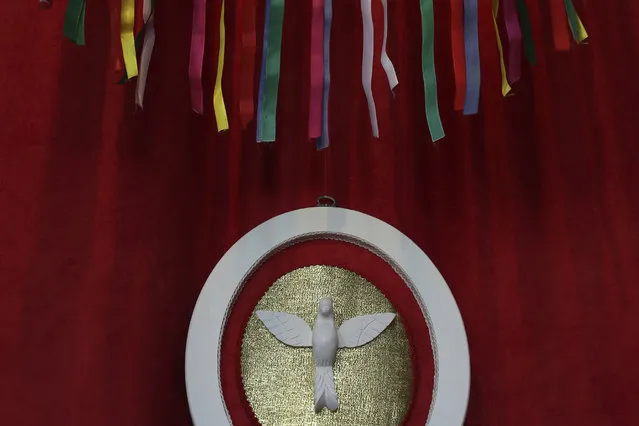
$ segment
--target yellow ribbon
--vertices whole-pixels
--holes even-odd
[[[134,32],[135,12],[135,0],[122,0],[121,11],[121,24],[120,35],[124,62],[128,79],[135,78],[138,74],[138,69],[136,53]]]
[[[588,34],[580,18],[577,15],[577,32],[578,38],[577,36],[576,42],[580,44],[581,43],[588,38]]]
[[[511,91],[511,87],[508,82],[503,53],[503,49],[499,33],[499,27],[498,29],[497,19],[499,8],[499,0],[493,0],[492,3],[493,21],[496,35],[497,43],[499,54],[500,66],[502,82],[502,94],[505,98]]]
[[[229,129],[229,125],[222,91],[222,78],[224,65],[225,47],[225,30],[224,17],[225,1],[223,0],[222,2],[219,29],[220,28],[219,46],[218,65],[213,99],[214,103],[214,110],[218,131],[219,132],[224,131]]]

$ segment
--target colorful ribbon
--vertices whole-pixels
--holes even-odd
[[[203,114],[203,99],[202,76],[202,70],[204,53],[206,26],[206,0],[194,0],[193,7],[192,33],[191,38],[190,58],[189,67],[189,73],[191,97],[191,106],[194,112],[199,114]]]
[[[576,11],[572,0],[564,0],[565,4],[566,12],[568,16],[568,20],[572,35],[574,40],[579,44],[585,41],[589,37],[586,30]]]
[[[285,4],[285,0],[270,0],[268,24],[268,31],[264,31],[267,37],[265,73],[264,77],[263,92],[261,118],[258,124],[261,131],[258,135],[258,140],[264,142],[271,142],[275,141],[276,133],[276,118],[280,70],[282,32]]]
[[[362,83],[367,101],[373,137],[378,138],[379,132],[376,112],[376,108],[373,96],[372,89],[373,57],[374,43],[374,30],[372,16],[372,9],[371,0],[361,0],[361,7],[363,27],[363,44],[362,67]]]
[[[386,48],[387,44],[388,22],[388,15],[387,0],[382,0],[384,15],[384,30],[382,47],[381,60],[381,64],[387,76],[387,77],[391,91],[398,85],[398,80],[394,66],[387,53],[387,49]]]
[[[551,19],[553,31],[553,38],[555,49],[559,51],[568,51],[570,48],[570,38],[566,22],[566,12],[563,0],[550,0]]]
[[[269,31],[271,4],[271,0],[266,0],[265,7],[264,31],[263,35],[262,58],[259,83],[258,94],[257,120],[256,129],[256,140],[259,142],[263,142],[262,137],[262,123],[264,96],[265,88],[266,72],[267,52]]]
[[[128,79],[135,78],[138,74],[138,68],[136,52],[134,31],[135,17],[135,0],[122,0],[121,11],[121,18],[120,37],[126,74]]]
[[[109,0],[110,37],[110,59],[113,72],[121,79],[118,83],[120,83],[124,80],[121,43],[119,34],[121,7],[121,2],[117,0]]]
[[[531,65],[536,65],[537,61],[536,57],[533,37],[532,32],[532,26],[530,20],[528,9],[526,4],[526,0],[516,0],[516,4],[520,22],[524,47],[524,52],[527,59]]]
[[[478,112],[479,106],[481,79],[478,28],[478,15],[477,0],[464,0],[464,35],[466,74],[466,96],[463,111],[464,115],[472,115]]]
[[[213,99],[214,103],[214,110],[218,132],[221,132],[229,129],[228,119],[222,91],[222,80],[224,67],[225,47],[225,1],[222,0],[219,28],[219,42],[218,63],[216,79],[214,89]]]
[[[80,45],[85,45],[85,34],[84,26],[85,20],[86,0],[69,0],[66,11],[64,22],[63,34],[74,43]]]
[[[466,88],[465,61],[464,50],[464,14],[463,0],[451,0],[450,4],[451,8],[451,42],[453,62],[455,85],[454,110],[461,111],[464,109],[464,103]]]
[[[142,109],[149,67],[152,54],[155,42],[154,17],[154,0],[144,0],[143,7],[143,17],[144,25],[141,32],[144,32],[144,38],[142,52],[140,58],[140,64],[139,75],[136,88],[135,101],[137,106]]]
[[[508,81],[512,84],[520,80],[521,74],[521,61],[522,39],[522,35],[516,8],[515,0],[504,0],[504,14],[506,30],[508,38],[508,68],[507,73]]]
[[[255,0],[244,0],[242,3],[242,25],[240,77],[241,82],[239,108],[242,127],[245,129],[253,117],[254,113],[254,74],[256,49]]]
[[[330,37],[332,21],[332,0],[324,0],[324,38],[323,42],[324,62],[323,60],[324,70],[323,75],[324,77],[322,107],[322,132],[321,136],[316,142],[317,149],[320,150],[328,147],[329,143],[328,116],[329,95],[330,81]]]
[[[422,69],[425,97],[426,116],[432,140],[434,142],[441,139],[445,136],[439,112],[437,93],[437,87],[434,58],[434,21],[433,0],[420,0],[420,4],[422,28]]]
[[[510,85],[509,85],[505,66],[504,62],[503,51],[502,43],[501,42],[497,20],[499,4],[499,0],[492,0],[492,10],[493,20],[496,37],[497,45],[499,53],[499,57],[501,76],[502,83],[501,88],[502,95],[505,97],[510,93],[511,89]]]
[[[324,18],[324,0],[312,0],[311,36],[310,61],[310,87],[308,136],[310,140],[320,137],[322,130],[322,107],[323,85],[324,79],[323,74],[324,68],[323,64],[324,60],[323,44]]]

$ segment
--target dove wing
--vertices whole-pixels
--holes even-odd
[[[295,315],[283,312],[263,311],[256,311],[257,316],[271,333],[280,341],[290,346],[301,347],[308,347],[312,346],[312,331],[309,325],[301,318]]]
[[[368,343],[374,339],[389,326],[395,317],[394,313],[381,313],[379,314],[365,315],[352,318],[344,322],[338,330],[339,348],[349,347],[350,348],[361,346]]]

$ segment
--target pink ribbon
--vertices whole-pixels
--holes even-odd
[[[206,23],[206,0],[194,0],[193,7],[193,12],[192,31],[189,70],[191,96],[191,105],[193,110],[199,114],[203,114],[203,99],[202,76],[202,71],[205,41]]]
[[[323,56],[324,58],[323,45],[324,17],[324,0],[312,0],[311,40],[310,67],[310,93],[309,116],[309,139],[314,139],[321,136],[322,111],[323,83]]]
[[[503,3],[505,23],[509,43],[507,79],[511,83],[515,83],[520,79],[521,75],[522,49],[522,34],[519,22],[515,0],[504,0]]]

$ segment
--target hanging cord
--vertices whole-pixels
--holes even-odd
[[[328,194],[329,192],[328,184],[329,176],[329,170],[330,172],[329,163],[330,159],[329,154],[330,150],[327,149],[322,152],[323,156],[324,166],[323,176],[324,190],[324,194]],[[317,207],[336,207],[337,205],[335,198],[328,195],[324,195],[317,197]]]

